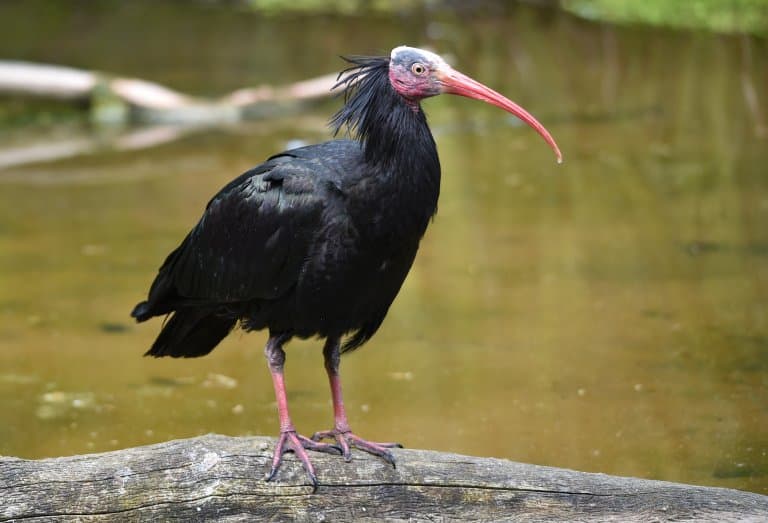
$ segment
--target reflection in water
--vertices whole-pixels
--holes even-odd
[[[361,435],[405,444],[594,471],[734,487],[768,493],[768,190],[765,122],[768,57],[764,40],[590,24],[553,11],[518,7],[503,15],[437,13],[437,19],[379,20],[366,24],[318,18],[300,24],[305,39],[284,37],[295,30],[295,19],[230,16],[218,9],[204,12],[210,38],[204,46],[160,46],[160,38],[178,39],[204,16],[194,11],[170,19],[161,8],[133,47],[107,37],[119,19],[104,18],[86,42],[74,28],[40,17],[40,24],[69,46],[36,46],[31,59],[78,63],[145,77],[186,90],[226,90],[249,83],[293,81],[340,67],[337,54],[383,50],[404,42],[452,53],[463,70],[528,107],[558,137],[567,161],[558,167],[536,135],[488,107],[457,98],[424,103],[438,142],[444,174],[440,211],[424,242],[416,264],[378,336],[341,365],[353,424]],[[0,172],[0,453],[36,457],[105,450],[204,433],[272,434],[277,423],[271,387],[262,355],[263,335],[233,335],[207,358],[186,361],[141,359],[159,325],[133,325],[127,315],[161,260],[196,220],[209,197],[228,180],[293,140],[318,141],[328,137],[322,123],[336,105],[331,103],[301,117],[193,134],[151,150],[105,153]],[[294,418],[304,433],[327,427],[332,415],[318,342],[293,342],[288,349],[287,378]],[[30,46],[24,34],[0,43],[2,55],[21,56]]]

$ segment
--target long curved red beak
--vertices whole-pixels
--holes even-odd
[[[562,154],[553,138],[546,128],[524,109],[501,94],[465,75],[449,67],[445,67],[439,73],[438,78],[443,87],[442,92],[480,100],[498,107],[514,115],[536,130],[555,152],[558,164],[563,162]]]

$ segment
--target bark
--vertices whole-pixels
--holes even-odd
[[[314,493],[300,464],[288,454],[275,482],[264,482],[275,441],[271,438],[207,436],[97,454],[38,460],[0,458],[0,522],[17,521],[262,521],[350,521],[373,520],[400,521],[582,521],[648,522],[653,521],[768,521],[768,497],[741,491],[620,477],[423,450],[395,450],[397,469],[376,458],[356,451],[350,464],[335,456],[312,454],[321,484]]]

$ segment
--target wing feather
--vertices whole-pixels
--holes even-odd
[[[239,183],[231,183],[210,201],[201,219],[179,248],[170,264],[173,286],[180,297],[227,303],[256,299],[273,299],[285,293],[296,282],[322,213],[324,204],[322,191],[318,187],[316,176],[307,170],[303,162],[286,160],[276,161],[272,160],[268,169],[261,168],[239,178]]]
[[[221,305],[254,300],[271,300],[283,295],[296,285],[313,244],[322,237],[328,208],[342,206],[344,198],[343,181],[356,171],[355,166],[361,159],[360,145],[344,139],[292,150],[276,155],[231,181],[210,200],[200,220],[183,241],[165,260],[150,289],[148,300],[137,305],[132,314],[141,321],[187,306]]]

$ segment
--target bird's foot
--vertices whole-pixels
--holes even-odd
[[[270,481],[274,479],[282,462],[283,455],[288,452],[293,452],[301,462],[315,491],[318,485],[316,474],[313,466],[306,451],[309,450],[337,455],[341,455],[343,450],[338,446],[319,442],[301,435],[294,430],[281,431],[279,439],[274,451],[271,470],[265,481]]]
[[[387,442],[388,443],[375,442],[371,442],[361,438],[353,433],[348,429],[340,429],[336,428],[331,430],[316,432],[311,439],[316,442],[326,439],[334,439],[337,443],[346,462],[352,461],[351,448],[353,447],[358,449],[380,457],[395,467],[396,465],[394,457],[388,449],[393,448],[402,448],[402,444]]]

